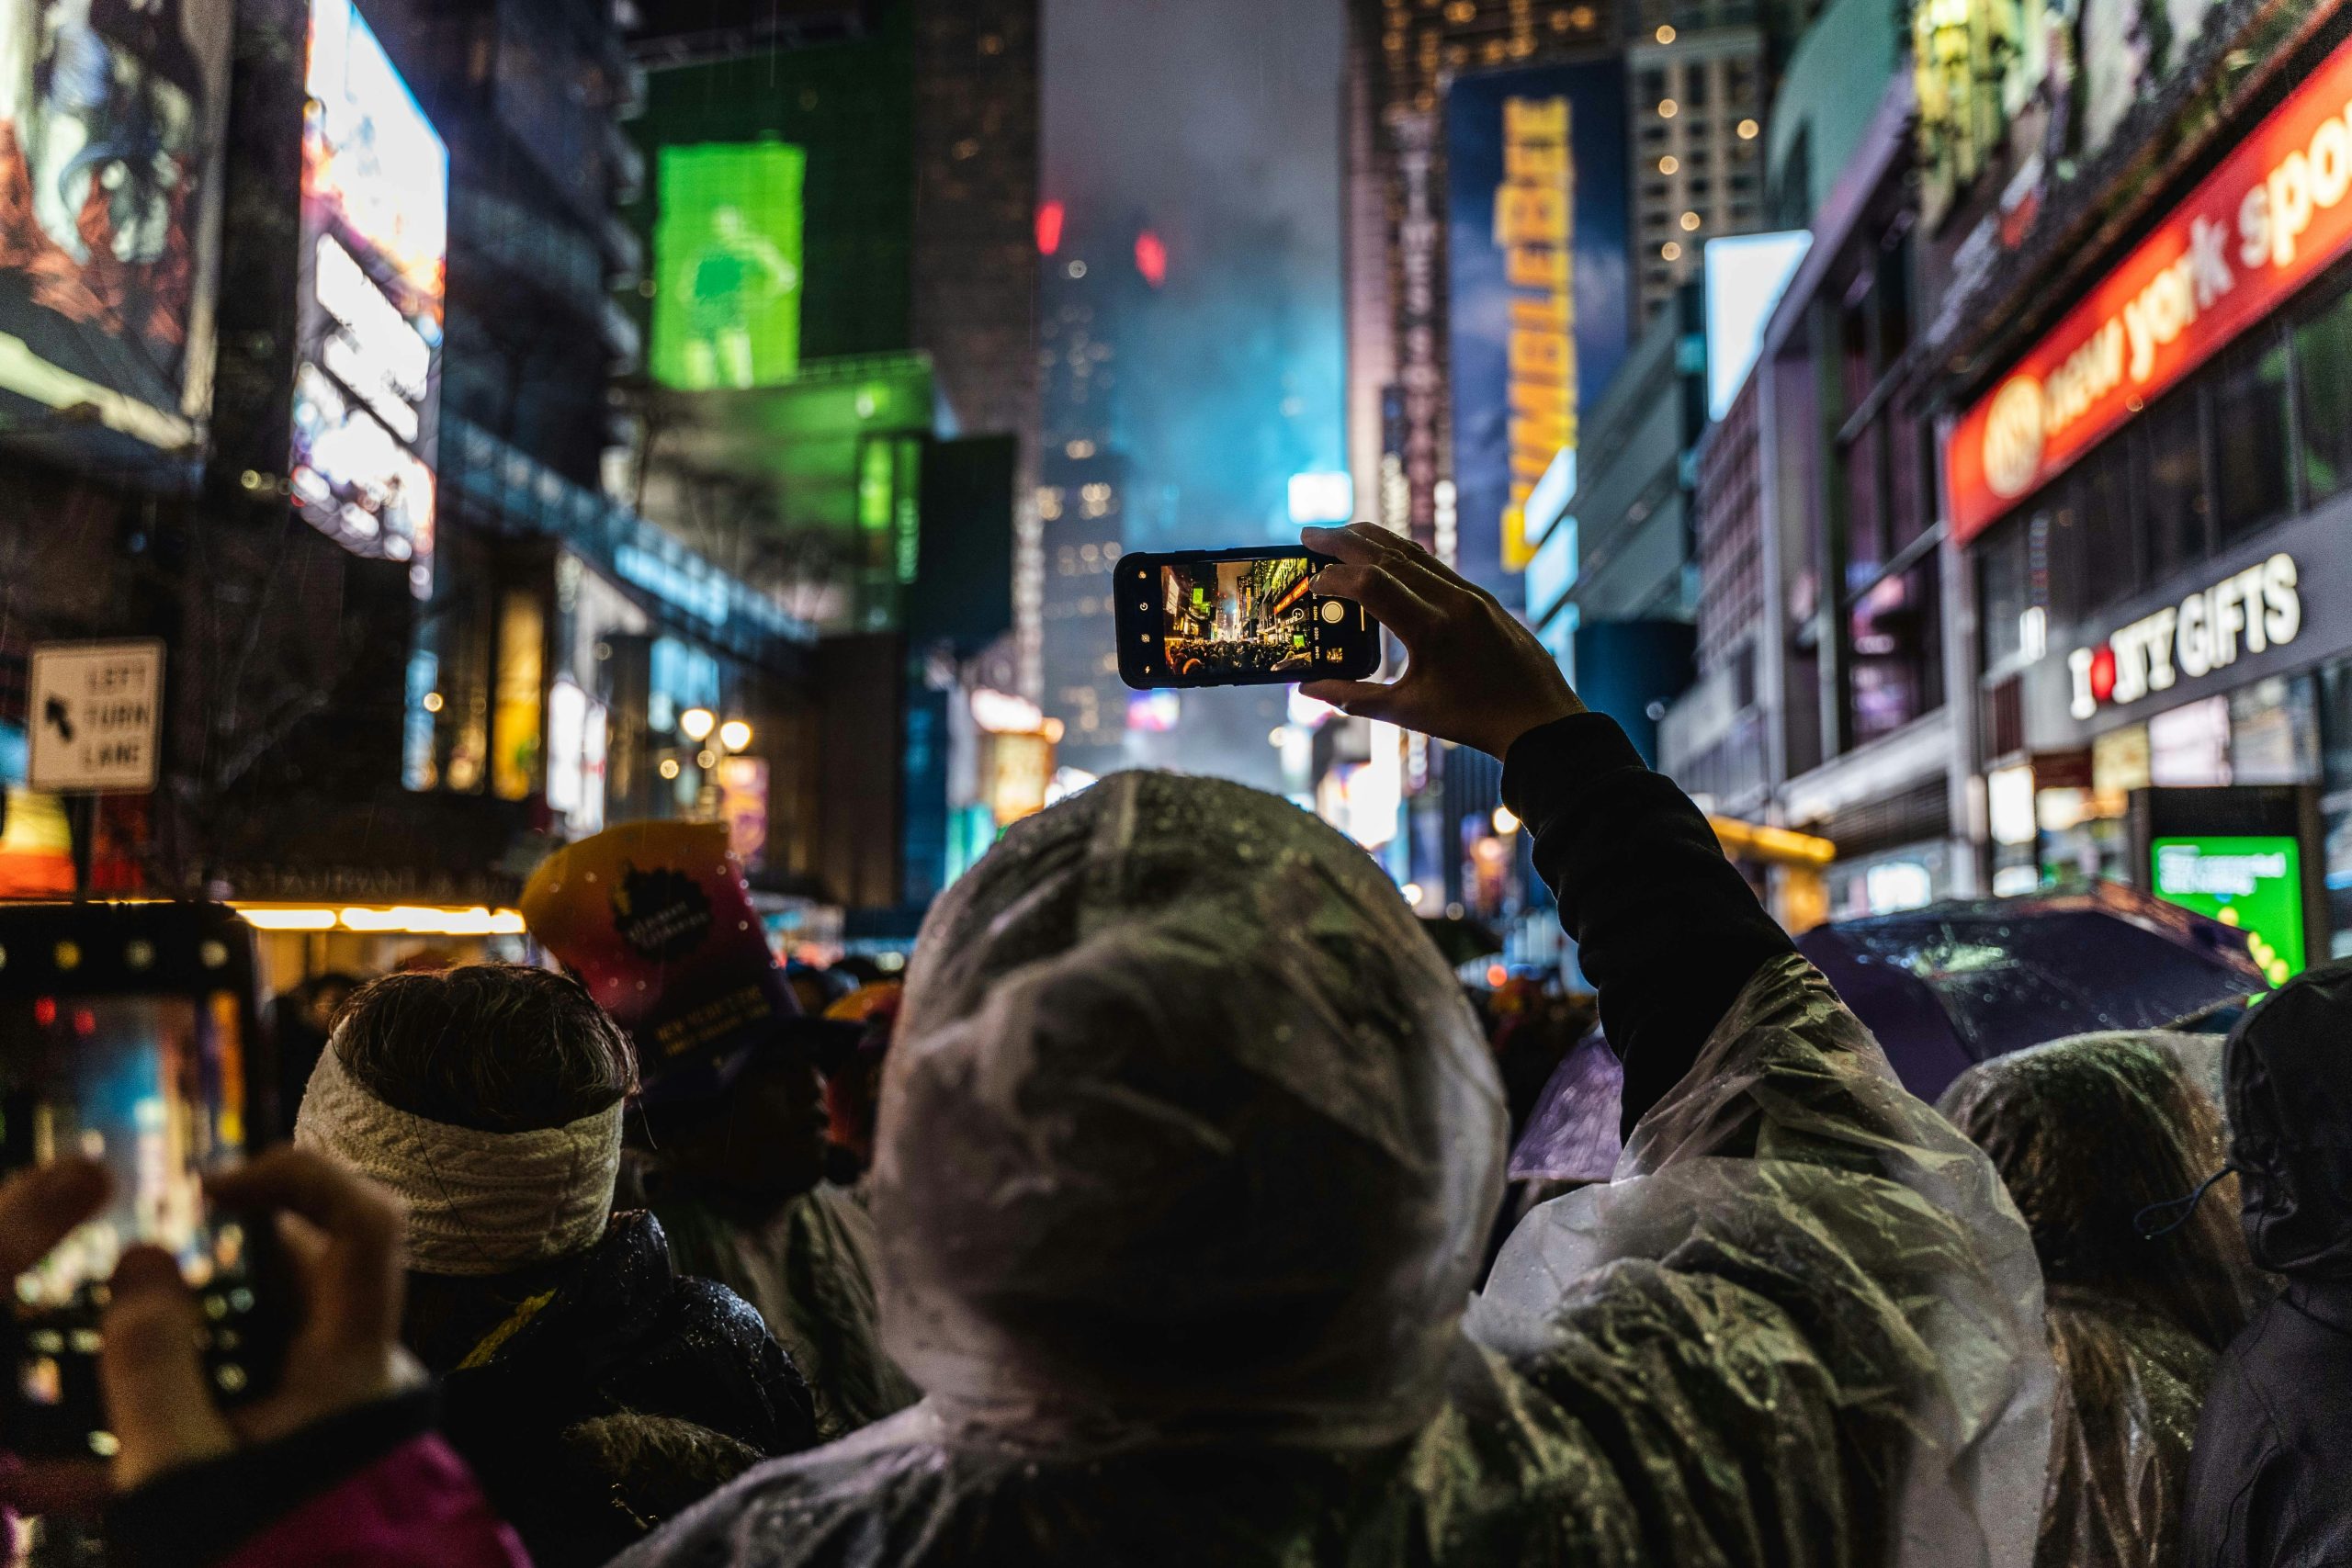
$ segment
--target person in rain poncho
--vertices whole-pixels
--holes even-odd
[[[532,875],[522,908],[533,934],[583,981],[638,1043],[644,1086],[633,1122],[623,1188],[660,1220],[676,1269],[721,1282],[752,1303],[808,1382],[820,1435],[830,1440],[912,1403],[917,1393],[881,1348],[876,1337],[872,1222],[845,1189],[824,1180],[826,1113],[813,1050],[822,1043],[850,1055],[862,1027],[802,1017],[783,969],[767,948],[723,828],[712,824],[643,822],[619,826],[560,850]]]
[[[2334,964],[2298,976],[2255,1006],[2233,1030],[2224,1054],[2225,1099],[2244,1235],[2256,1264],[2284,1279],[2284,1292],[2262,1307],[2222,1355],[2196,1430],[2183,1528],[2188,1568],[2307,1568],[2352,1562],[2352,964]]]
[[[2222,1191],[2210,1204],[2182,1202],[2223,1160],[2220,1110],[2184,1066],[2184,1055],[2211,1049],[2200,1037],[2120,1032],[2078,1036],[1981,1063],[1948,1088],[1939,1109],[1989,1155],[2031,1232],[2046,1281],[2049,1337],[2059,1378],[2052,1445],[2034,1562],[2041,1568],[2169,1568],[2180,1562],[2180,1513],[2192,1434],[2218,1354],[2245,1321],[2257,1280]]]
[[[1614,1184],[1587,1188],[1531,1214],[1465,1320],[1467,1294],[1501,1186],[1503,1106],[1492,1061],[1459,986],[1395,888],[1360,849],[1283,800],[1209,779],[1122,773],[1021,825],[937,901],[920,937],[885,1080],[874,1182],[885,1342],[925,1393],[922,1404],[834,1445],[750,1472],[621,1558],[622,1568],[1031,1564],[2022,1563],[2030,1553],[2047,1440],[2049,1370],[2031,1244],[1983,1155],[1898,1087],[1869,1036],[1758,907],[1695,809],[1602,717],[1584,713],[1541,648],[1495,602],[1382,531],[1310,532],[1309,546],[1340,558],[1323,588],[1364,603],[1407,642],[1413,668],[1395,687],[1319,682],[1309,693],[1506,755],[1505,800],[1527,825],[1626,1066],[1626,1115],[1640,1118]]]

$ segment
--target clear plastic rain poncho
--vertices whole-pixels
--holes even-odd
[[[2048,1431],[2039,1282],[2028,1240],[1983,1156],[1894,1082],[1873,1043],[1795,956],[1760,971],[1683,1088],[1643,1124],[1612,1186],[1588,1189],[1531,1214],[1464,1332],[1469,1286],[1501,1183],[1503,1111],[1490,1058],[1457,983],[1397,894],[1362,851],[1283,800],[1212,780],[1127,773],[1023,824],[939,901],[923,929],[885,1084],[876,1182],[885,1345],[927,1393],[922,1404],[820,1450],[762,1467],[639,1547],[629,1564],[980,1564],[2021,1563],[2030,1546]]]
[[[2035,1560],[2041,1568],[2160,1568],[2180,1562],[2180,1515],[2191,1441],[2218,1355],[2245,1321],[2258,1281],[2237,1222],[2236,1180],[2226,1177],[2192,1207],[2182,1201],[2226,1162],[2222,1117],[2211,1091],[2214,1038],[2122,1031],[2077,1036],[1976,1065],[1948,1088],[1939,1107],[1991,1156],[2028,1224],[2045,1273],[2050,1341],[2058,1374],[2052,1450]],[[2177,1227],[2153,1238],[2142,1234],[2177,1220]]]

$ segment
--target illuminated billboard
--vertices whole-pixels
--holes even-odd
[[[2305,948],[2301,846],[2293,836],[2160,837],[2150,845],[2154,890],[2161,898],[2244,931],[2250,955],[2275,987],[2304,968]]]
[[[351,0],[313,0],[311,15],[303,144],[300,352],[294,393],[289,475],[304,518],[357,555],[409,562],[412,589],[421,597],[430,592],[435,509],[435,429],[445,288],[448,171],[447,149]]]
[[[772,141],[664,147],[659,154],[659,217],[653,239],[655,286],[651,323],[651,369],[658,382],[685,390],[769,386],[791,379],[797,370],[802,268],[802,199],[805,157],[802,148]]]
[[[89,0],[0,0],[0,390],[9,429],[52,436],[108,430],[173,453],[190,448],[209,400],[212,321],[232,0],[158,0],[99,5]]]
[[[1523,601],[1521,579],[1533,549],[1524,514],[1530,494],[1556,457],[1577,446],[1578,412],[1597,400],[1624,356],[1631,340],[1632,281],[1629,250],[1625,91],[1622,62],[1601,61],[1464,76],[1449,88],[1445,111],[1453,450],[1458,570],[1516,609]]]
[[[1709,419],[1721,420],[1727,413],[1761,352],[1766,330],[1781,297],[1810,248],[1813,238],[1809,231],[1787,231],[1709,239],[1702,253],[1709,406]]]

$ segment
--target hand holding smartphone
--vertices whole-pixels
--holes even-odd
[[[10,1309],[0,1332],[0,1446],[44,1459],[110,1458],[119,1446],[103,1411],[98,1368],[116,1264],[135,1247],[168,1254],[199,1303],[199,1331],[212,1395],[230,1404],[266,1393],[273,1384],[284,1348],[290,1295],[278,1265],[272,1225],[208,1201],[205,1174],[241,1156],[267,1130],[255,1127],[251,931],[226,908],[197,904],[21,906],[0,909],[0,1171],[28,1173],[68,1161],[94,1166],[98,1206],[41,1257],[13,1270]]]
[[[1381,660],[1380,627],[1361,604],[1315,591],[1317,574],[1332,559],[1295,546],[1125,556],[1112,573],[1120,673],[1125,683],[1136,689],[1305,682],[1320,678],[1358,679],[1376,672]]]
[[[1407,652],[1407,668],[1400,678],[1385,683],[1321,676],[1303,686],[1303,694],[1345,711],[1477,748],[1501,761],[1516,739],[1546,723],[1586,711],[1552,655],[1522,623],[1493,597],[1408,539],[1373,525],[1359,522],[1343,528],[1307,528],[1302,536],[1308,547],[1334,561],[1317,579],[1322,591],[1359,603],[1393,630]]]

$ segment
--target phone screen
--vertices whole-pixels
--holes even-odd
[[[1190,679],[1236,674],[1309,673],[1317,661],[1310,598],[1314,568],[1303,553],[1256,559],[1206,560],[1162,564],[1162,651],[1170,671]]]
[[[52,912],[38,942],[20,939],[44,917],[26,914],[10,928],[0,1006],[0,1168],[16,1169],[77,1156],[104,1164],[112,1179],[109,1202],[15,1282],[0,1376],[0,1425],[16,1452],[50,1457],[113,1453],[96,1376],[106,1287],[123,1251],[134,1244],[156,1245],[175,1257],[204,1313],[203,1345],[217,1396],[231,1402],[260,1393],[274,1378],[285,1331],[285,1287],[266,1231],[208,1206],[202,1177],[257,1140],[248,1095],[254,1082],[247,998],[236,987],[248,976],[223,935],[187,940],[198,927],[165,909],[150,919],[117,910],[85,918]]]
[[[0,1133],[10,1167],[44,1164],[74,1154],[104,1164],[113,1179],[111,1201],[16,1284],[19,1307],[40,1311],[81,1306],[90,1288],[107,1280],[121,1252],[135,1242],[159,1246],[177,1257],[191,1285],[200,1289],[241,1261],[243,1239],[236,1226],[208,1224],[202,1172],[244,1151],[244,1053],[238,996],[220,990],[208,995],[138,994],[38,996],[0,1001]]]

